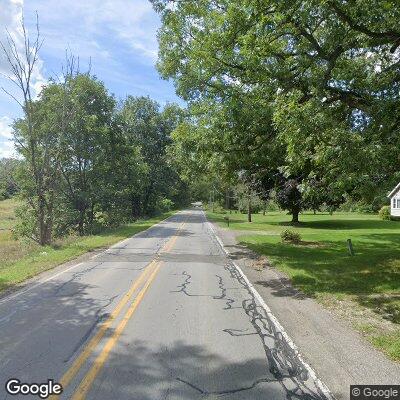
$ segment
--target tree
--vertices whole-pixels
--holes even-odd
[[[157,211],[160,201],[164,198],[173,195],[173,187],[179,183],[179,177],[168,157],[167,148],[171,141],[171,133],[183,117],[183,111],[174,105],[168,105],[161,111],[159,104],[147,97],[136,97],[128,96],[122,105],[120,112],[124,133],[129,143],[134,146],[139,146],[146,169],[146,173],[142,175],[141,184],[142,189],[140,193],[134,190],[131,195],[132,212],[134,217],[144,214],[151,214]]]
[[[292,216],[292,223],[295,224],[299,223],[299,214],[303,207],[302,197],[301,193],[299,189],[299,182],[295,179],[288,179],[283,182],[281,186],[277,190],[276,195],[276,199],[280,207],[284,209],[289,210]]]
[[[277,176],[281,170],[303,183],[317,175],[331,193],[348,194],[363,198],[376,195],[394,182],[399,156],[399,67],[397,55],[400,43],[397,23],[400,11],[395,0],[383,2],[362,0],[353,2],[303,0],[289,3],[272,0],[261,2],[250,0],[240,4],[231,0],[225,1],[174,2],[167,0],[154,0],[153,5],[161,16],[159,71],[164,77],[173,79],[180,95],[191,103],[191,110],[201,109],[207,117],[209,145],[227,162],[241,164],[233,169],[259,170],[258,175]],[[271,123],[261,117],[269,110]],[[267,153],[273,161],[262,157]],[[265,151],[257,153],[258,145]]]
[[[11,71],[9,78],[18,88],[22,97],[21,101],[15,96],[4,89],[22,108],[25,118],[14,123],[14,137],[17,144],[16,148],[25,160],[24,167],[27,174],[33,178],[30,182],[25,181],[21,192],[27,200],[35,221],[32,225],[34,227],[31,238],[43,245],[51,243],[52,239],[54,185],[57,177],[54,171],[54,167],[56,154],[53,150],[51,135],[38,129],[38,120],[35,114],[36,106],[32,92],[33,76],[38,60],[38,56],[42,42],[40,38],[38,21],[36,26],[37,30],[33,41],[28,37],[23,20],[21,24],[22,38],[22,48],[20,49],[18,40],[8,33],[6,43],[0,43],[1,48],[8,62]]]
[[[53,112],[66,107],[69,111],[68,115],[62,113],[60,120],[56,122],[54,128],[59,130],[59,143],[60,155],[58,161],[58,167],[60,171],[63,184],[62,189],[65,200],[70,203],[71,208],[75,214],[74,218],[79,234],[84,235],[86,228],[93,222],[95,206],[101,201],[109,183],[108,178],[103,172],[103,165],[109,160],[106,152],[110,138],[115,101],[112,96],[108,95],[107,91],[103,84],[88,74],[78,74],[74,76],[67,76],[66,81],[62,84],[51,87],[54,92],[49,93],[50,111],[53,115],[52,121],[57,120],[57,116]],[[44,100],[47,95],[47,90],[42,95]]]

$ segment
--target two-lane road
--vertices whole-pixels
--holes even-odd
[[[229,260],[220,246],[202,211],[190,210],[179,213],[144,232],[124,241],[86,262],[67,268],[59,268],[18,292],[0,300],[0,398],[8,399],[17,398],[6,393],[4,384],[10,378],[17,378],[23,382],[46,382],[50,377],[64,386],[63,399],[89,399],[104,400],[123,399],[146,400],[171,399],[325,399],[324,395],[309,370],[303,365],[233,263]]]

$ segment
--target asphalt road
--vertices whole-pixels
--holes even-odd
[[[56,270],[40,278],[23,289],[0,300],[0,399],[30,398],[26,396],[12,396],[6,393],[4,383],[11,378],[17,378],[22,382],[46,382],[50,377],[64,386],[63,399],[95,399],[100,400],[123,399],[149,400],[168,399],[325,399],[324,395],[310,372],[296,355],[232,262],[224,254],[201,210],[188,210],[179,213],[146,231],[116,245],[86,262]]]

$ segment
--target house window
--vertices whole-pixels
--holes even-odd
[[[394,197],[392,200],[392,208],[396,208],[396,200]]]
[[[397,201],[397,207],[395,208],[400,208],[400,198],[398,198]]]

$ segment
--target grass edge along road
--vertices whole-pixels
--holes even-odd
[[[114,228],[105,230],[97,234],[88,236],[80,237],[75,236],[67,238],[54,246],[36,247],[16,261],[0,267],[0,293],[6,290],[11,290],[24,281],[52,268],[74,259],[81,255],[94,250],[108,247],[145,230],[176,213],[176,211],[170,211],[149,219],[141,220]]]
[[[162,264],[157,255],[164,252],[169,252],[173,247],[178,237],[179,233],[186,224],[186,220],[178,227],[178,232],[171,237],[164,245],[156,256],[146,267],[121,299],[109,316],[100,326],[96,334],[92,337],[61,378],[60,382],[64,390],[71,382],[94,351],[115,320],[121,313],[123,309],[132,298],[137,289],[142,285],[144,279],[147,278],[140,291],[129,306],[122,319],[112,333],[89,369],[82,379],[72,395],[72,400],[84,399],[105,363],[112,349],[117,342],[119,338],[156,276]],[[58,399],[60,396],[51,396],[52,400]]]
[[[208,218],[223,228],[228,229],[225,217],[230,216],[230,229],[237,230],[238,241],[260,255],[265,255],[271,264],[290,278],[294,286],[303,292],[351,323],[353,327],[393,360],[400,361],[400,222],[386,221],[379,220],[377,216],[369,214],[351,213],[319,214],[302,213],[300,225],[294,227],[289,224],[290,216],[282,212],[270,212],[265,216],[258,214],[253,215],[253,223],[246,223],[246,215],[207,212]],[[281,242],[280,232],[289,228],[300,233],[303,241],[298,245]],[[355,256],[351,257],[348,253],[346,242],[348,238],[352,239],[355,249]]]

